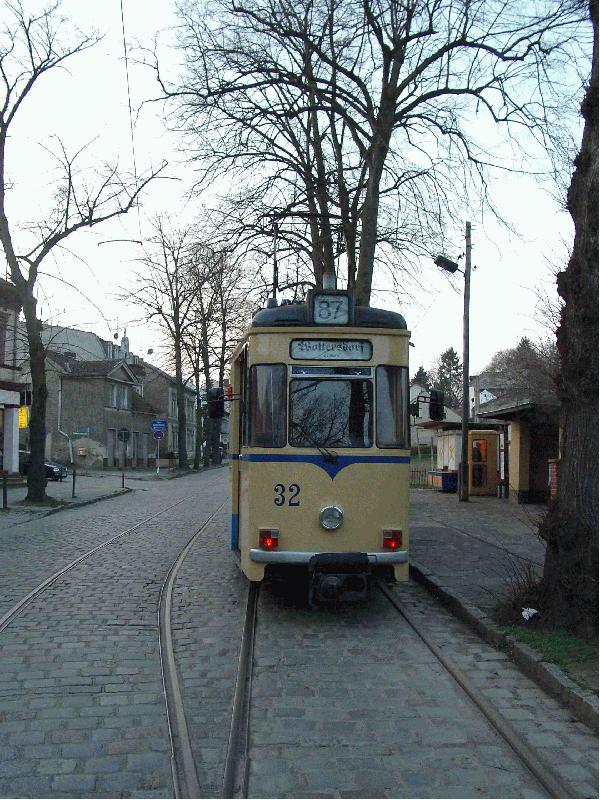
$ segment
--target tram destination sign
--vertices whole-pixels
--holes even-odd
[[[372,356],[372,345],[370,341],[366,340],[334,339],[295,339],[290,342],[290,355],[292,359],[307,360],[322,360],[331,361],[335,360],[354,361],[363,361],[370,360]]]

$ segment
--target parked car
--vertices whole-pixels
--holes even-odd
[[[63,464],[46,459],[44,463],[47,479],[58,481],[67,478],[69,473],[67,467]],[[22,474],[26,475],[28,471],[31,453],[27,451],[19,451],[19,470]]]

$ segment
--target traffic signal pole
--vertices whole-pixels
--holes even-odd
[[[463,328],[463,373],[462,428],[460,475],[459,488],[459,501],[469,501],[468,487],[469,483],[468,477],[468,431],[469,409],[469,315],[470,293],[471,259],[472,244],[471,239],[471,222],[466,222],[465,238],[466,242],[465,253],[465,274]]]

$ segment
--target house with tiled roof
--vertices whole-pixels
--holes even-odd
[[[154,467],[156,462],[157,444],[152,435],[151,421],[156,418],[168,420],[167,438],[159,445],[162,464],[167,464],[169,451],[177,454],[177,429],[176,381],[172,376],[130,352],[128,338],[124,336],[119,343],[105,340],[93,333],[77,329],[44,325],[41,336],[47,348],[46,360],[48,395],[46,422],[46,457],[87,468]],[[185,391],[188,414],[186,429],[189,456],[193,455],[195,443],[195,392],[190,389]],[[21,449],[28,450],[28,429],[21,432]]]
[[[154,464],[154,447],[150,422],[161,412],[140,396],[140,381],[124,359],[80,360],[73,354],[60,353],[49,350],[46,357],[48,396],[46,423],[46,455],[56,460],[86,468],[125,467],[146,467]],[[24,431],[23,449],[27,449],[27,431]]]

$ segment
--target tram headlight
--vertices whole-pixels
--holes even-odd
[[[343,514],[340,508],[333,506],[329,506],[322,509],[319,515],[319,520],[323,528],[327,530],[336,530],[343,524]]]

